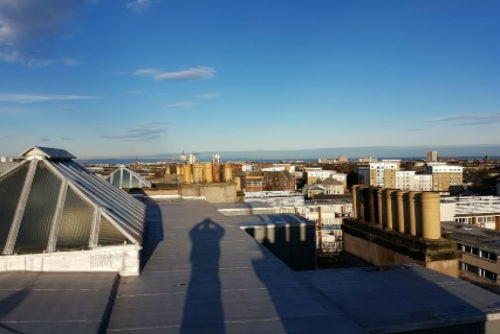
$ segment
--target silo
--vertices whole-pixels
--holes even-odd
[[[224,174],[223,181],[226,182],[231,182],[232,180],[232,173],[231,164],[226,163],[225,165],[224,163]]]
[[[214,163],[213,165],[213,169],[212,173],[213,177],[213,182],[218,183],[222,182],[221,181],[221,165],[217,163]]]
[[[183,183],[186,184],[190,184],[192,183],[191,176],[191,165],[187,164],[186,164],[182,166],[183,174]]]
[[[193,167],[193,183],[198,184],[203,182],[203,165],[198,163],[197,163],[192,165]]]
[[[212,164],[210,163],[205,163],[204,166],[204,170],[203,168],[204,174],[204,179],[205,183],[212,183],[213,181],[212,168]]]
[[[238,175],[238,177],[234,177],[234,180],[236,184],[236,191],[242,191],[241,183],[241,179]]]

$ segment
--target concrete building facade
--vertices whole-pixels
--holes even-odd
[[[400,170],[400,160],[384,160],[381,162],[372,162],[367,166],[363,166],[358,168],[359,175],[361,176],[361,183],[372,186],[376,186],[390,188],[396,188],[396,172]]]
[[[427,172],[432,174],[433,191],[444,192],[448,192],[451,186],[463,186],[463,167],[459,166],[448,165],[440,163],[435,163],[433,164],[427,164]]]
[[[434,151],[429,151],[427,154],[427,162],[438,162],[438,152],[433,150]]]
[[[461,252],[459,264],[460,276],[468,280],[475,282],[484,287],[500,293],[500,232],[493,231],[475,226],[467,227],[460,223],[452,222],[443,222],[443,235],[453,240],[457,243],[457,249]]]

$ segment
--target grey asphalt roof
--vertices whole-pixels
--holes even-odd
[[[101,328],[105,328],[104,317],[117,275],[113,273],[46,273],[24,272],[0,273],[0,333],[97,333]]]
[[[225,217],[213,206],[203,201],[175,200],[152,202],[148,205],[143,257],[144,269],[139,277],[121,277],[116,289],[115,273],[36,273],[22,272],[0,273],[0,332],[55,333],[90,333],[105,329],[110,333],[339,333],[391,332],[485,321],[486,314],[500,314],[500,303],[498,296],[471,284],[416,265],[406,265],[393,268],[357,268],[294,272],[240,229],[240,225],[249,222],[277,218],[284,220],[291,219],[294,215],[272,215]]]
[[[500,255],[500,232],[493,230],[472,225],[455,222],[442,222],[441,224],[443,232],[443,236],[450,238],[460,243],[462,243],[468,246],[474,247]]]
[[[487,313],[500,313],[500,300],[499,296],[462,280],[451,277],[415,264],[382,269],[372,268],[356,268],[298,272],[297,274],[310,282],[311,286],[320,291],[322,296],[329,302],[341,306],[348,316],[370,332],[382,333],[415,330],[432,327],[442,327],[454,324],[478,322],[483,322]]]
[[[363,333],[363,329],[357,325],[339,308],[333,305],[325,307],[315,291],[305,285],[295,273],[239,228],[238,224],[232,222],[217,211],[215,207],[203,201],[157,201],[158,206],[147,213],[160,216],[163,221],[147,229],[146,244],[155,244],[154,239],[159,241],[139,277],[122,278],[107,332],[140,333],[197,333],[202,332],[255,333],[352,332]],[[152,253],[150,248],[146,253]]]

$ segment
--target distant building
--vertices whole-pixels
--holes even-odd
[[[342,163],[347,162],[348,162],[348,160],[347,156],[339,156],[338,158],[338,162]]]
[[[407,190],[414,190],[415,188],[415,171],[410,171],[402,170],[400,171],[396,171],[396,178],[395,187],[396,189]]]
[[[500,197],[492,196],[461,196],[457,197],[442,197],[441,200],[440,211],[441,221],[451,221],[496,230],[500,232]]]
[[[358,163],[370,163],[379,161],[376,159],[378,158],[371,157],[362,157],[358,159]]]
[[[295,179],[293,175],[287,171],[264,171],[263,174],[263,186],[265,191],[295,191]]]
[[[438,162],[438,152],[436,151],[429,151],[427,154],[427,162]]]
[[[304,206],[304,196],[299,193],[288,191],[262,191],[258,192],[245,192],[243,201],[246,203],[261,203],[269,205],[273,207],[278,207],[289,206],[291,207]]]
[[[189,153],[187,159],[187,163],[192,164],[196,163],[198,159],[197,158],[196,154],[192,153]]]
[[[264,181],[263,174],[260,172],[246,172],[246,173],[243,178],[243,188],[245,192],[260,192],[264,191]]]
[[[261,169],[264,172],[272,172],[270,171],[278,172],[289,171],[287,172],[294,173],[295,171],[295,166],[290,164],[273,164],[273,165],[269,167],[265,167]]]
[[[221,161],[221,155],[219,154],[213,154],[212,157],[212,163],[220,163]]]
[[[244,172],[257,171],[258,169],[258,167],[254,165],[247,164],[243,164],[242,166],[241,164],[241,171]]]
[[[319,158],[318,161],[318,163],[323,164],[332,164],[337,163],[337,159],[331,158]]]
[[[459,166],[448,165],[441,163],[427,163],[427,172],[432,175],[433,191],[446,192],[450,191],[450,186],[463,186],[463,167]]]
[[[414,184],[415,186],[413,190],[418,191],[432,191],[432,175],[430,174],[416,174],[414,177]]]
[[[305,171],[307,180],[307,184],[315,184],[326,180],[327,179],[332,179],[341,182],[345,191],[347,184],[347,174],[341,173],[336,172],[338,171],[330,170],[323,170],[320,168],[306,168]]]
[[[428,174],[418,174],[414,171],[399,170],[401,171],[396,171],[396,184],[394,188],[409,191],[432,191],[432,175]]]
[[[187,156],[184,152],[184,151],[180,154],[179,159],[179,160],[181,163],[185,163],[187,160]]]
[[[381,162],[373,162],[368,165],[370,166],[363,166],[358,168],[359,175],[361,176],[361,183],[366,184],[372,186],[376,186],[390,188],[396,188],[396,172],[400,170],[400,160],[384,160]]]
[[[313,198],[317,196],[318,195],[322,195],[326,193],[326,187],[320,184],[311,184],[313,185],[308,185],[304,186],[303,191],[303,192],[307,198]]]
[[[319,195],[339,195],[344,194],[345,188],[345,184],[339,180],[331,178],[328,178],[322,181],[318,180],[315,184],[310,184],[306,185],[303,189],[304,194],[309,198],[313,198]]]

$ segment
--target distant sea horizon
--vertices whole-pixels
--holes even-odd
[[[174,163],[179,161],[171,158],[160,159],[158,158],[126,158],[121,159],[115,158],[101,158],[97,159],[78,159],[77,162],[88,165],[93,164],[102,164],[117,165],[121,164],[126,165],[134,163],[146,163],[169,162]],[[318,162],[318,159],[265,159],[235,158],[233,159],[220,160],[223,162],[251,162],[274,163],[278,163],[298,161],[309,162]],[[378,160],[389,159],[399,159],[403,161],[420,160],[424,160],[427,158],[423,156],[415,157],[396,157],[377,157]],[[442,157],[442,159],[482,159],[486,156],[473,156],[451,157]],[[500,155],[498,156],[488,156],[488,159],[500,159]],[[358,160],[358,158],[349,159],[349,162],[354,162]],[[207,162],[211,160],[203,160],[203,159],[199,162]]]
[[[341,147],[319,148],[288,150],[260,150],[238,151],[210,151],[197,153],[200,161],[211,161],[212,154],[220,154],[222,161],[256,161],[269,162],[292,161],[316,161],[320,158],[327,158],[332,159],[341,156],[345,156],[352,161],[362,157],[374,157],[378,159],[388,159],[419,160],[424,159],[428,151],[437,150],[440,158],[482,158],[486,156],[496,158],[500,156],[500,144],[479,144],[475,145],[432,145],[410,146],[375,146],[353,147]],[[172,161],[178,160],[180,152],[178,153],[138,154],[131,154],[127,156],[117,157],[92,157],[78,160],[84,163],[97,163],[126,164],[138,161],[147,162]]]

